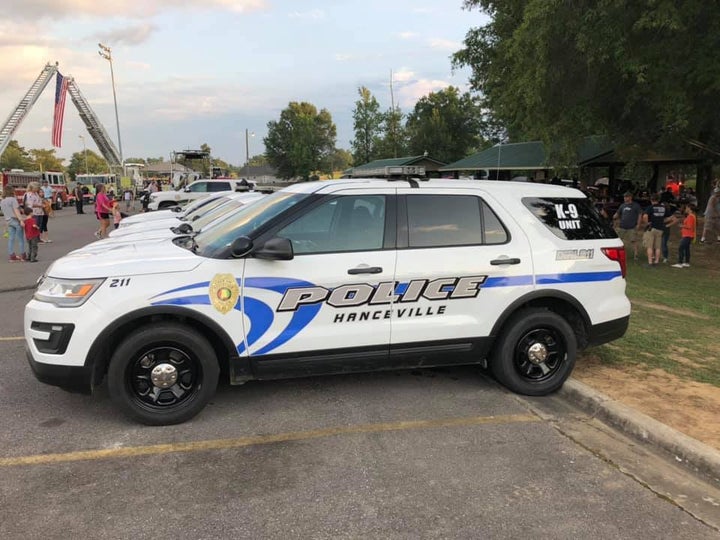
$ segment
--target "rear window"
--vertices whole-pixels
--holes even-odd
[[[554,234],[561,239],[570,240],[584,240],[617,238],[615,231],[606,222],[592,205],[588,199],[580,198],[541,198],[527,197],[522,199],[523,204]]]

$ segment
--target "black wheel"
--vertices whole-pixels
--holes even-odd
[[[512,391],[526,395],[546,395],[560,388],[572,371],[576,359],[577,347],[576,337],[569,323],[559,315],[551,311],[540,309],[525,309],[513,315],[504,327],[495,346],[490,362],[491,371],[500,382]]]
[[[148,425],[167,425],[181,423],[193,417],[201,411],[215,393],[219,375],[219,368],[215,352],[206,339],[191,328],[175,323],[162,323],[141,330],[123,340],[112,356],[108,370],[108,387],[111,398],[129,417]]]

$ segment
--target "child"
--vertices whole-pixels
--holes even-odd
[[[119,208],[119,206],[118,201],[113,201],[112,206],[112,211],[114,227],[116,230],[119,226],[120,222],[123,217],[123,216]]]
[[[34,216],[31,208],[25,206],[24,211],[26,218],[23,225],[24,225],[25,236],[27,241],[27,258],[29,262],[37,262],[37,256],[40,234],[40,228]]]
[[[671,265],[675,268],[685,268],[690,267],[690,246],[696,235],[696,222],[695,207],[691,204],[687,204],[684,209],[685,217],[681,226],[681,240],[679,246],[678,264]]]

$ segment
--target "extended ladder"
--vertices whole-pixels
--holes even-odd
[[[57,73],[57,63],[54,65],[48,63],[43,69],[24,97],[0,129],[0,156],[4,152],[13,135],[20,125],[51,79]]]
[[[68,92],[89,132],[101,153],[111,167],[121,167],[119,152],[85,98],[72,77],[68,77]],[[51,79],[58,71],[57,63],[53,64],[48,63],[44,68],[25,96],[0,129],[0,156],[4,152],[13,135]]]
[[[95,142],[102,155],[111,167],[120,167],[122,166],[117,148],[109,137],[107,133],[87,101],[83,96],[73,78],[70,77],[68,81],[68,91],[78,111],[81,118],[85,124],[89,133]]]

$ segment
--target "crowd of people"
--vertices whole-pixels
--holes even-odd
[[[3,191],[3,197],[0,203],[6,226],[4,235],[8,238],[8,262],[37,262],[37,246],[41,243],[51,243],[48,230],[48,222],[53,212],[52,202],[53,192],[45,180],[42,184],[38,182],[32,182],[27,186],[21,205],[18,201],[13,186],[4,186]]]
[[[15,193],[15,189],[12,185],[4,186],[0,206],[4,219],[5,228],[3,236],[7,239],[8,262],[38,262],[38,245],[50,243],[48,224],[54,213],[52,202],[54,193],[46,181],[42,183],[30,181],[20,203]],[[115,229],[131,209],[134,197],[132,191],[128,189],[121,194],[126,212],[121,211],[121,201],[112,193],[107,193],[105,184],[97,184],[95,188],[94,213],[100,225],[95,232],[96,238],[106,238],[112,223]],[[83,185],[79,181],[74,189],[76,214],[85,214]]]
[[[670,258],[669,244],[672,227],[679,224],[680,229],[677,262],[671,266],[675,268],[690,268],[691,248],[697,237],[697,199],[691,190],[676,193],[669,187],[661,193],[654,193],[649,196],[649,204],[643,207],[635,198],[632,192],[624,192],[624,201],[611,217],[618,234],[623,241],[628,254],[632,253],[634,260],[639,260],[641,242],[647,261],[646,267],[654,268],[661,263],[668,263]],[[703,244],[715,241],[720,242],[720,181],[716,179],[705,209],[703,229],[699,242]]]

